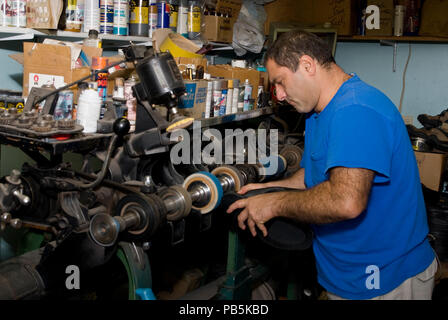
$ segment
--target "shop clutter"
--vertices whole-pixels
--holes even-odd
[[[241,0],[221,0],[207,6],[204,0],[64,0],[28,0],[4,0],[0,10],[0,26],[21,27],[40,29],[57,29],[66,31],[87,33],[91,30],[95,30],[100,34],[110,34],[124,36],[131,36],[152,37],[153,32],[158,29],[170,29],[189,39],[199,39],[201,34],[204,33],[203,39],[217,41],[232,42],[232,27],[241,6]]]
[[[40,114],[42,110],[53,115],[53,121],[69,120],[81,126],[84,133],[107,133],[112,131],[112,119],[123,117],[129,119],[131,132],[135,130],[137,102],[133,88],[140,80],[133,63],[126,59],[125,54],[121,49],[113,56],[103,56],[103,49],[87,38],[83,44],[46,39],[41,43],[23,42],[24,53],[9,55],[15,60],[23,65],[23,92],[21,107],[0,105],[3,112],[2,117],[6,119],[13,112],[17,116],[32,111]],[[159,52],[169,51],[177,65],[187,91],[176,102],[179,114],[197,119],[225,116],[267,107],[269,95],[267,74],[260,68],[246,68],[247,61],[234,60],[233,65],[211,65],[203,55],[195,53],[200,49],[191,41],[171,31],[169,33],[157,32],[155,47],[150,49]],[[63,87],[64,90],[60,91],[53,102],[48,99],[36,102],[36,94],[42,95]],[[32,106],[33,110],[24,109],[23,98]],[[10,119],[7,125],[18,119]],[[78,81],[77,85],[67,86]],[[38,131],[42,135],[45,129]],[[39,109],[34,110],[37,104]]]

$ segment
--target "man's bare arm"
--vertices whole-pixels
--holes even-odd
[[[306,187],[304,181],[305,169],[301,168],[291,176],[285,179],[263,183],[256,183],[247,185],[242,188],[239,193],[244,194],[249,191],[263,188],[276,187],[281,187],[297,189],[305,189]]]
[[[330,179],[312,188],[301,191],[283,192],[279,193],[278,203],[279,207],[278,212],[280,216],[292,218],[305,222],[312,223],[330,223],[354,218],[364,211],[367,205],[374,174],[372,170],[353,168],[337,167],[330,170]]]

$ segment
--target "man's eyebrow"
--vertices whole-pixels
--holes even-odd
[[[275,78],[271,80],[271,84],[275,84],[279,82],[278,79],[278,77]]]

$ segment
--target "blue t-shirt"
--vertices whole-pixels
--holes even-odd
[[[343,84],[328,105],[319,113],[307,114],[305,136],[305,149],[301,165],[305,170],[305,185],[310,188],[329,179],[331,167],[363,168],[373,170],[375,174],[366,210],[356,218],[335,223],[312,225],[315,235],[313,243],[319,282],[327,291],[348,299],[369,299],[389,292],[400,285],[405,280],[425,270],[434,259],[434,253],[427,239],[428,229],[425,206],[415,157],[405,125],[397,108],[384,94],[360,80],[355,74]]]

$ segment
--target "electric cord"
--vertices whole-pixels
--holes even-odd
[[[399,109],[400,114],[402,111],[402,106],[405,90],[405,79],[408,66],[411,56],[412,52],[411,48],[411,44],[409,42],[409,51],[408,56],[403,73],[402,80],[402,89],[400,98]]]

